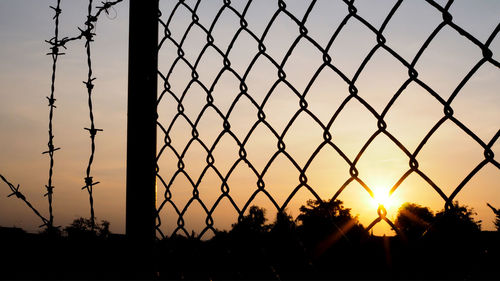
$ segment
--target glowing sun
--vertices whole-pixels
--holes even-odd
[[[379,207],[377,206],[382,205],[387,209],[388,209],[395,206],[397,207],[398,200],[389,194],[389,188],[387,188],[379,186],[376,186],[372,188],[373,194],[374,196],[372,202],[374,206],[375,207]]]

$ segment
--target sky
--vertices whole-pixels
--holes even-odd
[[[48,174],[48,156],[40,153],[46,150],[49,109],[45,97],[50,94],[51,57],[46,55],[49,47],[45,42],[54,34],[51,8],[55,1],[0,1],[0,93],[1,97],[0,110],[0,173],[16,184],[36,207],[47,214],[47,203],[44,195]],[[123,234],[125,220],[126,116],[128,33],[128,1],[124,1],[99,20],[92,49],[95,80],[94,109],[97,127],[105,130],[96,137],[97,147],[93,170],[94,178],[101,182],[94,190],[96,217],[111,221],[111,231]],[[88,194],[81,189],[90,150],[90,140],[84,128],[89,124],[85,85],[86,69],[84,41],[70,43],[58,63],[56,86],[57,107],[54,118],[55,144],[63,148],[56,153],[54,181],[54,212],[56,225],[67,225],[75,218],[89,216]],[[450,121],[446,121],[428,141],[418,155],[419,168],[448,196],[484,158],[483,150],[472,138]],[[481,50],[449,27],[444,27],[428,47],[415,66],[421,79],[444,99],[448,98],[460,81],[482,57]],[[500,122],[499,69],[486,62],[468,82],[453,101],[454,116],[487,144],[498,131]],[[390,132],[412,153],[431,128],[443,115],[443,106],[420,86],[410,83],[388,112],[384,119]],[[383,32],[388,45],[406,60],[411,61],[427,37],[442,20],[442,15],[425,1],[404,1]],[[262,58],[257,61],[245,79],[249,93],[263,108],[268,123],[280,134],[299,108],[299,98],[281,82],[266,101],[264,97],[278,77],[274,66]],[[373,191],[387,192],[408,169],[408,157],[386,136],[378,135],[361,157],[357,165],[360,177]],[[360,96],[380,113],[408,76],[406,68],[386,51],[378,50],[355,81]],[[361,103],[351,99],[330,128],[333,141],[352,161],[369,138],[377,129],[377,120]],[[494,215],[486,205],[500,206],[500,169],[488,163],[473,177],[456,198],[461,203],[473,207],[485,230],[493,230]],[[350,19],[329,50],[333,64],[351,79],[364,58],[376,43],[376,36],[358,21]],[[315,156],[306,172],[308,183],[322,199],[331,198],[349,177],[349,166],[332,147],[326,146]],[[454,1],[450,9],[454,22],[484,43],[499,23],[500,5],[498,1],[463,1]],[[325,125],[349,93],[347,84],[333,71],[326,69],[319,76],[306,95],[309,110]],[[302,168],[323,139],[322,128],[306,114],[300,114],[284,136],[287,151]],[[421,177],[413,172],[395,191],[388,204],[388,217],[393,220],[401,203],[414,202],[439,212],[445,202]],[[323,48],[347,12],[347,7],[342,1],[316,1],[305,24],[311,37]],[[322,62],[322,54],[311,43],[301,40],[285,64],[286,79],[302,94],[307,84]],[[267,190],[280,206],[299,183],[299,172],[282,153],[271,164],[263,177]],[[40,221],[18,200],[7,196],[9,192],[7,185],[0,185],[0,225],[21,227],[36,232]],[[299,32],[297,25],[281,13],[264,39],[267,53],[280,63]],[[261,123],[249,137],[245,147],[248,159],[260,174],[277,149],[275,137]],[[338,197],[366,227],[377,216],[377,204],[357,182],[351,182]],[[243,162],[227,178],[230,194],[240,210],[257,188],[257,176]],[[76,36],[86,17],[86,1],[61,1],[60,35]],[[232,131],[241,142],[257,119],[257,109],[243,96],[228,116]],[[229,53],[232,67],[241,77],[259,49],[254,39],[242,32]],[[239,80],[226,71],[213,90],[214,103],[225,116],[239,91]],[[275,1],[252,1],[246,16],[249,28],[260,37],[277,7]],[[224,177],[238,158],[237,142],[226,133],[213,151],[216,167]],[[213,28],[214,43],[225,52],[239,25],[239,19],[226,9]],[[366,1],[354,1],[359,14],[378,29],[396,1]],[[209,148],[223,129],[221,117],[210,109],[201,115],[197,128],[201,139]],[[202,57],[197,68],[202,83],[209,87],[222,67],[222,58],[209,48]],[[221,193],[221,180],[210,168],[199,185],[200,197],[210,210]],[[199,86],[191,86],[181,101],[189,119],[194,123],[206,102],[206,94]],[[205,167],[206,151],[195,142],[187,150],[183,159],[188,174],[196,181]],[[187,61],[194,64],[207,38],[200,28],[192,28],[186,37],[183,47]],[[170,189],[174,203],[182,210],[191,197],[193,188],[182,174],[173,179]],[[183,63],[177,63],[169,77],[173,94],[179,99],[191,79],[191,70]],[[173,124],[169,135],[176,150],[182,152],[191,137],[191,126],[179,117]],[[222,199],[214,212],[214,228],[228,229],[238,215],[227,199]],[[185,211],[186,230],[200,233],[205,225],[206,214],[195,200]],[[180,6],[172,18],[170,26],[174,40],[180,42],[191,19],[190,11]],[[176,115],[178,103],[167,93],[158,105],[159,122],[168,127]],[[160,175],[169,182],[177,169],[177,159],[171,149],[166,149],[159,159]],[[199,22],[208,28],[222,5],[222,1],[200,1]],[[177,47],[167,40],[159,51],[159,70],[166,74],[177,56]],[[178,218],[173,207],[169,203],[161,210],[162,230],[168,234],[175,228]],[[287,211],[295,217],[299,214],[298,208],[314,196],[302,187],[287,206]],[[301,20],[311,1],[289,1],[286,9]],[[274,219],[274,207],[261,192],[251,203],[266,208],[269,221]],[[167,20],[177,1],[161,0],[162,19]],[[490,46],[494,59],[499,60],[500,40],[498,34]],[[383,221],[373,228],[375,234],[393,234]],[[231,1],[231,5],[239,12],[243,11],[246,1]],[[158,182],[158,205],[163,198],[164,187]],[[158,148],[163,145],[164,133],[158,132]],[[491,149],[498,154],[498,141]],[[186,1],[193,8],[195,1]]]

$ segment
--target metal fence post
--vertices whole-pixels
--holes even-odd
[[[155,238],[156,186],[156,130],[157,74],[158,22],[159,0],[144,1],[140,0],[130,0],[129,37],[128,103],[127,134],[126,225],[126,235],[130,241],[143,245],[152,245]]]

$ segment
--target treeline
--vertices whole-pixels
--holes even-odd
[[[389,237],[371,236],[368,231],[340,200],[325,201],[309,201],[300,208],[300,213],[295,220],[285,212],[270,215],[262,208],[253,205],[229,230],[217,231],[211,239],[204,241],[197,238],[175,235],[155,242],[153,254],[134,250],[124,236],[110,233],[108,221],[93,224],[89,219],[78,218],[70,225],[59,230],[44,231],[38,234],[30,234],[15,228],[0,228],[0,246],[4,258],[0,272],[0,279],[121,279],[148,278],[154,275],[135,275],[138,268],[155,273],[156,279],[191,280],[221,280],[254,279],[276,280],[297,279],[308,280],[345,279],[479,279],[500,280],[500,231],[481,231],[481,222],[476,220],[472,209],[455,202],[446,209],[433,213],[429,208],[411,203],[401,205],[394,223],[400,235]],[[495,225],[500,228],[498,210],[490,206],[497,216]]]
[[[475,220],[473,210],[456,202],[447,209],[434,214],[429,208],[407,202],[400,207],[395,223],[401,235],[393,237],[379,237],[370,235],[356,217],[339,200],[329,201],[310,201],[300,208],[300,214],[295,221],[288,213],[277,213],[271,223],[267,220],[265,210],[256,206],[250,207],[247,215],[243,216],[229,231],[216,231],[215,236],[206,242],[193,237],[173,236],[160,241],[157,259],[160,279],[414,279],[465,279],[474,278],[499,279],[500,249],[499,232],[481,232],[480,221]]]

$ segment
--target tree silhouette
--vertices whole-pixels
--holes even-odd
[[[93,229],[92,227],[92,223],[91,219],[88,219],[81,217],[74,220],[72,224],[64,228],[64,230],[68,235],[68,237],[79,238],[99,237],[104,238],[108,237],[110,233],[109,228],[110,223],[106,220],[102,220],[100,224],[95,222]]]
[[[284,211],[280,211],[282,212],[277,212],[275,221],[274,222],[270,227],[271,232],[276,233],[283,234],[287,235],[285,234],[293,233],[296,229],[296,225],[292,217]]]
[[[448,275],[448,278],[457,278],[471,272],[472,265],[475,264],[479,256],[481,244],[481,222],[474,219],[475,213],[473,209],[465,205],[461,205],[455,200],[450,206],[436,213],[435,218],[422,240],[418,245],[421,249],[421,253],[420,257],[426,259],[426,265],[430,271],[439,271],[445,268],[454,268],[454,271]]]
[[[439,211],[441,212],[436,213],[434,222],[431,227],[430,231],[434,234],[448,236],[453,235],[454,237],[461,236],[466,236],[476,234],[481,231],[481,220],[477,221],[472,217],[476,214],[473,209],[465,205],[461,205],[456,201],[454,201],[450,208]]]
[[[301,214],[296,218],[301,224],[302,230],[309,235],[315,236],[321,238],[332,233],[337,232],[344,236],[355,226],[360,226],[357,217],[353,217],[350,212],[350,209],[343,206],[343,202],[339,200],[322,201],[316,200],[308,200],[305,206],[301,206],[300,209]]]
[[[500,233],[500,209],[497,209],[493,207],[493,206],[488,203],[487,202],[487,206],[491,208],[494,213],[495,213],[496,217],[494,224],[495,224],[497,231],[499,231]]]
[[[309,261],[306,256],[304,246],[300,238],[297,230],[297,226],[292,216],[283,211],[276,212],[276,217],[274,223],[269,226],[270,230],[269,234],[270,241],[269,246],[272,257],[271,258],[273,265],[280,274],[281,278],[287,279],[306,278],[307,276]]]
[[[62,232],[59,227],[49,226],[48,226],[43,229],[44,230],[39,231],[39,235],[52,238],[56,238],[61,237],[62,233]]]
[[[265,216],[265,209],[254,205],[249,208],[249,213],[241,218],[237,223],[232,225],[232,233],[242,233],[244,232],[249,233],[260,233],[268,231],[268,227],[266,227],[265,223],[267,220]]]
[[[314,257],[320,256],[331,247],[339,242],[349,242],[354,241],[359,242],[361,235],[365,233],[363,226],[359,222],[357,218],[352,216],[349,208],[345,208],[342,201],[338,200],[321,201],[319,200],[308,200],[305,206],[300,207],[300,214],[296,219],[301,223],[299,227],[305,246],[311,250]]]
[[[265,209],[257,206],[251,206],[248,210],[248,214],[240,217],[238,222],[232,225],[232,228],[226,236],[219,240],[222,244],[226,244],[227,249],[226,266],[231,267],[235,271],[238,278],[251,279],[255,279],[259,276],[266,276],[266,280],[272,278],[272,274],[270,268],[268,240],[269,232],[269,225],[266,225],[266,213]],[[229,278],[234,280],[234,277]]]
[[[406,202],[399,208],[397,216],[395,222],[396,227],[404,234],[407,239],[413,240],[421,237],[428,228],[434,219],[434,215],[428,207],[424,207],[420,205],[413,203]]]

